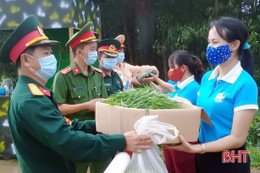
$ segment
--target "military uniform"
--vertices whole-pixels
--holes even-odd
[[[118,92],[122,91],[124,87],[121,79],[117,73],[113,70],[113,66],[109,71],[111,71],[111,76],[106,73],[107,70],[108,72],[108,69],[104,70],[103,73],[105,85],[107,90],[108,96],[117,92]],[[99,53],[103,53],[107,55],[107,58],[105,59],[113,59],[117,57],[118,55],[118,49],[120,48],[120,44],[118,40],[114,39],[105,39],[98,42],[98,51]],[[100,68],[104,69],[106,68],[101,66]],[[116,64],[116,63],[114,64],[115,66]],[[117,62],[117,60],[115,61]]]
[[[117,92],[119,92],[123,90],[123,84],[121,79],[117,73],[113,70],[111,70],[111,76],[107,75],[104,71],[105,74],[104,81],[108,96]]]
[[[95,121],[82,121],[80,122],[76,119],[72,121],[65,119],[59,110],[53,93],[34,80],[26,76],[21,75],[12,94],[8,112],[9,127],[14,142],[16,153],[22,173],[75,173],[75,162],[105,159],[113,156],[119,151],[123,151],[126,146],[126,141],[124,135],[109,135],[98,134],[95,130]],[[46,37],[41,29],[39,29],[39,20],[34,16],[29,16],[13,31],[2,47],[0,54],[0,62],[6,62],[7,57],[16,64],[20,56],[28,47],[54,43]]]
[[[109,136],[96,134],[95,127],[95,121],[80,121],[76,119],[71,122],[66,122],[60,111],[58,110],[55,98],[52,92],[48,90],[33,80],[25,76],[20,76],[15,89],[11,97],[11,101],[8,113],[8,117],[10,129],[16,149],[16,153],[21,169],[23,173],[75,173],[75,166],[74,162],[95,161],[107,159],[115,155],[117,151],[122,151],[125,147],[125,139],[123,135],[117,135]]]
[[[54,92],[56,97],[59,104],[78,104],[86,102],[98,98],[107,98],[107,93],[104,84],[103,74],[101,70],[92,66],[88,65],[88,72],[87,76],[79,67],[74,60],[70,65],[56,74],[54,80]],[[93,31],[93,22],[88,22],[87,24],[71,37],[69,41],[66,44],[66,46],[70,46],[73,50],[77,46],[81,44],[86,44],[90,43],[97,42],[97,37]],[[91,162],[85,163],[77,163],[77,173],[86,173],[89,166],[91,173],[103,173],[104,171],[111,161],[111,158],[102,158],[102,162],[95,162],[92,159]],[[86,109],[66,116],[70,118],[77,118],[80,120],[95,120],[95,113]]]
[[[54,79],[54,92],[58,103],[73,104],[77,104],[87,102],[93,99],[98,98],[106,98],[107,94],[106,89],[104,85],[104,81],[101,70],[94,67],[89,66],[88,71],[88,76],[86,76],[73,60],[71,65],[57,73]],[[94,119],[94,112],[88,110],[85,110],[66,116],[72,119],[77,118],[80,120]]]

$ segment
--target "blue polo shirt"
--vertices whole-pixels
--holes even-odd
[[[174,85],[174,89],[173,90],[169,96],[172,98],[180,99],[186,101],[191,104],[195,105],[198,96],[197,94],[199,90],[200,86],[194,79],[194,76],[192,76],[188,78],[181,82],[178,82],[178,83]]]
[[[199,94],[197,101],[197,106],[202,107],[206,112],[213,123],[214,127],[211,126],[202,121],[201,122],[199,137],[199,141],[203,143],[208,142],[214,141],[224,137],[230,135],[232,127],[233,121],[234,112],[249,109],[258,109],[258,91],[257,86],[255,82],[251,76],[245,71],[244,71],[241,66],[239,61],[236,66],[232,69],[222,78],[217,81],[219,70],[218,66],[212,71],[208,72],[203,76],[200,89]]]

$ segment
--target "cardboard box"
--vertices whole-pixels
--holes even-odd
[[[182,106],[182,109],[159,109],[155,110],[145,109],[127,108],[118,106],[112,106],[108,104],[101,102],[96,102],[96,131],[106,134],[119,134],[134,130],[134,125],[137,120],[144,116],[149,115],[158,115],[158,120],[167,123],[174,125],[179,131],[181,135],[183,135],[187,142],[192,142],[197,141],[199,133],[200,123],[201,119],[209,124],[213,126],[207,114],[203,110],[202,108],[196,106],[190,105],[184,103],[178,102],[178,104]],[[168,141],[165,143],[179,143],[179,139],[177,138],[173,141]]]

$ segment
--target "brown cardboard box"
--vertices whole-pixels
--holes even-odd
[[[183,107],[182,109],[159,109],[155,110],[143,109],[128,108],[117,106],[113,106],[100,102],[96,102],[96,127],[97,131],[106,134],[118,134],[123,133],[134,130],[134,125],[137,120],[144,116],[149,115],[158,115],[158,120],[167,123],[174,125],[179,131],[181,135],[183,135],[187,142],[192,142],[197,141],[199,133],[200,121],[201,119],[207,123],[212,125],[209,118],[202,108],[201,108],[179,102],[177,103]],[[168,141],[165,143],[180,143],[178,138],[173,141]]]

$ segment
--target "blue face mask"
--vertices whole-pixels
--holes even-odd
[[[104,58],[103,61],[103,68],[108,69],[106,70],[111,70],[116,66],[117,62],[117,58]]]
[[[229,44],[225,45],[224,45],[214,48],[216,47],[209,46],[207,47],[206,54],[206,58],[210,64],[214,65],[218,65],[223,63],[227,61],[231,56],[232,55],[232,51],[229,48]]]
[[[52,54],[41,58],[36,58],[32,56],[30,57],[33,57],[33,58],[38,60],[41,67],[41,69],[37,71],[36,70],[36,75],[37,75],[41,78],[47,81],[50,78],[54,76],[57,70],[57,61],[54,55]]]
[[[119,52],[117,58],[117,62],[123,62],[125,58],[125,53],[123,52]]]
[[[88,57],[89,58],[84,58],[84,62],[88,65],[91,65],[95,63],[97,59],[98,55],[97,51],[93,51],[95,52],[88,52]],[[87,54],[87,52],[86,52],[82,50],[83,52]]]

